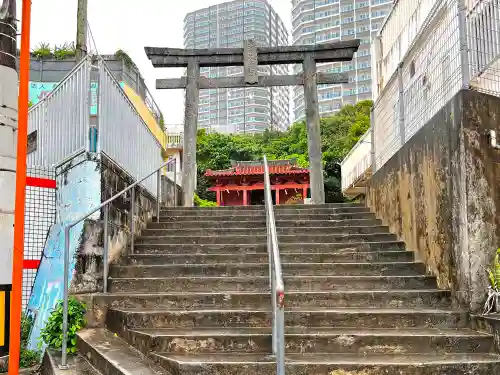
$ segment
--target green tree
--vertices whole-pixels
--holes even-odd
[[[286,159],[295,158],[300,166],[305,167],[309,165],[308,156],[307,133],[306,123],[302,121],[294,124],[285,132],[267,130],[261,134],[255,135],[231,135],[216,133],[207,134],[203,129],[198,132],[197,145],[198,180],[197,193],[201,199],[215,200],[215,195],[207,190],[210,185],[204,175],[206,169],[218,170],[231,168],[231,160],[242,161],[261,160],[264,153],[271,159]],[[341,174],[340,163],[351,149],[370,126],[370,111],[372,107],[372,101],[362,101],[354,105],[347,105],[334,115],[322,118],[320,123],[321,131],[326,201],[330,203],[345,201],[341,191]]]

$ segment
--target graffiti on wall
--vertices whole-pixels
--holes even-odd
[[[29,101],[33,106],[42,100],[49,94],[51,93],[58,84],[53,82],[35,82],[31,81],[29,87]],[[90,93],[90,114],[94,116],[97,115],[97,100],[98,82],[91,82]],[[120,86],[124,89],[124,82],[120,82]]]
[[[63,298],[64,246],[65,241],[64,234],[64,229],[66,225],[100,204],[100,170],[97,166],[99,162],[94,160],[86,160],[87,156],[83,155],[71,161],[73,166],[57,177],[57,222],[50,230],[38,271],[34,283],[27,309],[28,314],[34,317],[34,322],[30,338],[29,347],[33,349],[38,348],[40,332],[57,302]],[[75,266],[76,253],[79,247],[84,225],[83,222],[73,227],[70,233],[70,262],[69,283],[72,280]],[[89,218],[98,220],[100,212],[98,212]]]

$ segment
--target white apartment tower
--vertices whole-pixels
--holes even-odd
[[[353,60],[349,62],[343,62],[323,64],[318,64],[318,71],[329,72],[347,72],[349,76],[349,83],[340,85],[318,85],[318,98],[321,116],[325,116],[339,110],[344,104],[354,104],[360,100],[372,99],[371,66],[371,38],[375,36],[385,18],[392,6],[393,0],[292,0],[292,29],[293,45],[327,43],[344,40],[361,39],[361,44]],[[303,88],[295,86],[293,91],[294,101],[294,120],[301,120],[305,118]],[[297,73],[301,67],[297,65],[294,69]]]
[[[236,0],[201,9],[187,14],[184,20],[184,47],[200,49],[208,48],[243,47],[243,40],[254,39],[258,46],[288,45],[288,33],[282,21],[267,0]],[[289,112],[290,91],[288,87],[276,87],[272,88],[245,88],[200,90],[198,126],[207,130],[226,133],[257,133],[269,128],[276,130],[285,130],[290,123]],[[203,67],[200,74],[212,78],[218,77],[243,75],[243,67]],[[287,66],[259,66],[259,74],[287,74]]]

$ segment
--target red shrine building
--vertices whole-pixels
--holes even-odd
[[[220,206],[235,206],[258,205],[264,204],[264,169],[263,162],[232,162],[232,168],[225,170],[206,170],[205,175],[213,185],[208,189],[216,193],[217,204]],[[308,190],[310,185],[309,178],[309,170],[298,166],[295,159],[285,160],[268,161],[270,180],[273,193],[273,200],[275,204],[295,204],[304,203],[304,198],[307,198]]]

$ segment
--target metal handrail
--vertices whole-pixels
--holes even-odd
[[[64,238],[65,242],[64,251],[64,269],[63,292],[63,329],[61,363],[60,368],[67,369],[67,352],[68,322],[69,276],[69,270],[70,256],[69,252],[70,244],[70,230],[76,225],[89,217],[96,212],[104,208],[104,221],[103,260],[103,292],[107,293],[108,263],[108,228],[109,204],[122,195],[131,190],[130,224],[131,240],[130,244],[131,248],[131,253],[133,253],[134,243],[134,217],[135,187],[145,180],[156,173],[157,175],[157,195],[156,216],[157,222],[159,222],[161,197],[161,169],[168,167],[169,163],[173,163],[175,171],[176,162],[176,158],[172,158],[150,173],[113,196],[77,219],[68,224],[64,230]]]
[[[269,172],[267,157],[264,154],[264,179],[265,201],[267,236],[267,246],[269,257],[269,271],[272,306],[272,347],[273,353],[276,357],[277,371],[278,375],[285,375],[285,350],[284,327],[284,287],[276,227]]]

